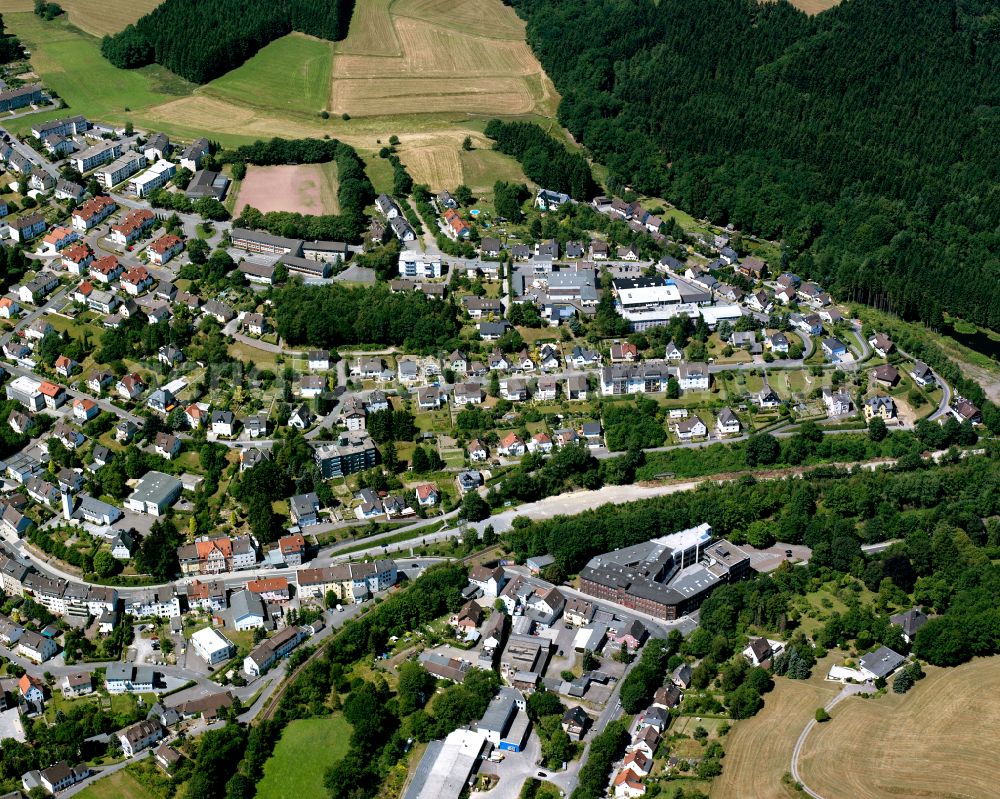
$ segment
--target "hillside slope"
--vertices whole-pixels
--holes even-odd
[[[528,39],[563,98],[560,120],[610,168],[613,181],[667,197],[693,213],[787,242],[787,265],[822,280],[842,298],[862,301],[935,324],[944,310],[991,327],[1000,327],[1000,292],[996,291],[1000,246],[1000,4],[995,0],[854,0],[811,18],[784,2],[769,4],[730,0],[512,0],[516,10],[527,21]]]

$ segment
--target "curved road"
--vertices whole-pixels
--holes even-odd
[[[791,774],[796,783],[802,786],[802,790],[813,799],[827,799],[809,787],[803,780],[799,771],[798,764],[802,749],[809,734],[818,723],[814,718],[809,721],[799,736],[794,747],[791,760]],[[845,685],[839,694],[832,699],[825,707],[828,712],[847,697],[863,693],[870,693],[874,691],[873,687],[865,685]]]

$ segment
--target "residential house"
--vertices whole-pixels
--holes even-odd
[[[159,742],[163,737],[163,728],[157,720],[143,720],[123,730],[118,736],[119,743],[123,754],[129,758]]]
[[[899,371],[893,366],[889,364],[883,364],[872,370],[872,376],[875,382],[884,388],[891,388],[896,386],[900,379]]]
[[[111,226],[110,239],[119,246],[126,247],[138,240],[155,222],[155,216],[152,211],[145,209],[132,209],[124,215],[120,222]]]
[[[739,419],[733,411],[728,407],[724,407],[717,416],[716,425],[717,434],[721,436],[739,434],[741,430],[741,424]]]
[[[689,441],[695,438],[704,438],[708,433],[707,427],[701,419],[696,415],[692,415],[687,417],[673,420],[670,425],[673,431],[680,441]]]
[[[147,248],[147,252],[150,262],[157,265],[162,265],[167,263],[184,249],[184,241],[179,237],[169,233],[161,236],[153,241]]]
[[[895,345],[889,337],[882,333],[876,333],[868,339],[868,343],[879,357],[885,358],[895,350]]]
[[[838,360],[847,355],[848,351],[846,345],[838,339],[834,337],[827,337],[822,340],[822,351],[830,360]]]
[[[519,457],[525,454],[526,448],[522,440],[514,433],[510,433],[501,440],[498,447],[498,453],[507,457]]]
[[[919,359],[915,361],[913,369],[909,373],[914,382],[921,387],[928,388],[935,386],[936,382],[936,378],[933,372],[927,364]]]
[[[876,395],[866,400],[864,404],[864,414],[866,421],[870,421],[875,418],[879,418],[885,421],[890,421],[896,417],[896,408],[895,403],[892,397],[881,395]]]

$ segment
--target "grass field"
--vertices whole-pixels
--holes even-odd
[[[326,795],[323,781],[325,770],[345,755],[349,747],[350,727],[341,715],[331,717],[295,720],[287,726],[275,747],[273,755],[265,763],[264,776],[257,788],[257,799],[284,799],[314,797]]]
[[[286,211],[317,215],[339,213],[337,198],[336,164],[322,164],[270,166],[266,167],[250,166],[240,186],[240,193],[234,204],[238,214],[247,204],[261,211]]]
[[[124,769],[110,776],[97,781],[76,795],[80,799],[150,799],[155,795],[148,791],[132,776]]]
[[[797,681],[778,678],[774,690],[765,696],[765,708],[753,718],[736,722],[726,739],[723,775],[714,780],[710,796],[714,799],[791,799],[802,795],[782,783],[782,777],[790,768],[791,753],[798,735],[814,714],[817,707],[825,705],[838,691],[839,685],[825,682],[824,677],[837,655],[831,654],[816,665],[809,680]],[[839,790],[824,795],[831,797],[845,797],[853,794]]]
[[[31,63],[46,85],[66,101],[74,111],[98,119],[121,120],[130,118],[133,113],[168,101],[191,90],[191,85],[158,66],[129,71],[117,69],[100,55],[98,39],[85,33],[62,18],[47,23],[31,13],[5,13],[4,21],[9,31],[15,33],[32,53]],[[51,111],[10,121],[9,127],[16,131],[25,131],[40,120],[65,115],[65,111]]]
[[[329,92],[333,43],[294,33],[273,41],[241,66],[204,86],[201,90],[204,94],[245,105],[251,105],[273,110],[285,110],[317,114],[326,108]]]
[[[799,762],[802,778],[812,789],[825,796],[849,796],[855,799],[877,799],[888,796],[927,797],[995,797],[1000,768],[991,747],[985,744],[1000,724],[1000,706],[993,700],[1000,688],[1000,657],[980,659],[953,669],[927,668],[927,677],[906,695],[887,694],[876,701],[849,698],[831,711],[832,721],[814,728],[806,742]]]
[[[161,4],[162,0],[132,0],[128,3],[118,6],[105,0],[65,0],[59,4],[67,11],[70,22],[93,36],[102,36],[116,33],[146,14]]]
[[[524,23],[500,0],[467,0],[458,6],[439,0],[358,0],[346,40],[332,44],[294,33],[272,43],[239,68],[199,88],[156,66],[131,71],[115,69],[100,55],[98,34],[121,27],[145,12],[156,0],[127,3],[123,0],[66,0],[70,16],[46,23],[31,13],[27,0],[9,0],[4,5],[4,22],[32,51],[32,66],[73,112],[106,122],[133,121],[136,126],[161,131],[180,141],[206,135],[229,147],[262,138],[336,136],[367,155],[378,151],[394,133],[400,137],[400,155],[418,180],[435,188],[453,188],[463,182],[483,194],[499,179],[524,179],[515,161],[490,151],[481,129],[492,116],[526,119],[551,128],[559,97],[524,39]],[[22,134],[37,122],[67,114],[62,109],[12,120],[8,126]],[[461,143],[469,135],[478,149],[463,153]],[[324,109],[332,113],[328,120],[319,115]]]

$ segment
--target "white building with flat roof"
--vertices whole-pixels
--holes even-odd
[[[199,657],[211,666],[229,660],[235,653],[235,648],[232,642],[216,630],[210,627],[196,631],[191,638],[191,643]]]
[[[170,178],[176,174],[176,165],[169,161],[159,160],[148,169],[131,180],[128,187],[129,192],[142,197],[166,184]]]

